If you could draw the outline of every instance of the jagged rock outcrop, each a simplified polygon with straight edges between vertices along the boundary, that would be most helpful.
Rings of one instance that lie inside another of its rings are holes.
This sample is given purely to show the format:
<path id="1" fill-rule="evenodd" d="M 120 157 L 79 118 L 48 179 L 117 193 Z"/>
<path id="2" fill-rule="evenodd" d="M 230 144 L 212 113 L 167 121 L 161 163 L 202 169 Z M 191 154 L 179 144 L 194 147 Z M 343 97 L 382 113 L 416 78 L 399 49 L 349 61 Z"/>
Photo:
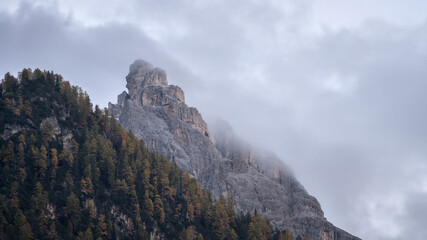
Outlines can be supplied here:
<path id="1" fill-rule="evenodd" d="M 130 72 L 126 78 L 128 91 L 119 95 L 117 104 L 109 104 L 109 111 L 121 124 L 125 129 L 130 130 L 138 137 L 144 140 L 148 148 L 164 154 L 197 179 L 205 189 L 209 189 L 216 199 L 221 194 L 232 198 L 237 211 L 250 212 L 256 210 L 269 220 L 274 227 L 281 228 L 287 227 L 291 229 L 294 235 L 306 235 L 311 239 L 359 239 L 332 225 L 326 220 L 319 203 L 314 197 L 310 196 L 294 176 L 274 154 L 256 152 L 233 135 L 229 126 L 220 123 L 210 135 L 207 125 L 196 108 L 188 107 L 185 103 L 184 93 L 178 86 L 168 85 L 166 72 L 141 60 L 137 60 L 130 67 Z"/>

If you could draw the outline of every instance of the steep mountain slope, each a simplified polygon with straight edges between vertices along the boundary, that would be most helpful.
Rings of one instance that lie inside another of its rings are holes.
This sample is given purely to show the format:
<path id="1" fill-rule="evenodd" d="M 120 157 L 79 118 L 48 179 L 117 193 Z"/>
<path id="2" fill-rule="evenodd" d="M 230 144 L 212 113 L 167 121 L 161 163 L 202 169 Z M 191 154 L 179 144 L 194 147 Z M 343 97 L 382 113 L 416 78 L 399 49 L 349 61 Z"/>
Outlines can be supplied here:
<path id="1" fill-rule="evenodd" d="M 259 215 L 236 215 L 231 200 L 222 197 L 214 204 L 212 195 L 197 184 L 195 180 L 161 155 L 148 151 L 143 142 L 125 131 L 107 112 L 95 107 L 95 112 L 87 94 L 77 87 L 72 86 L 59 75 L 38 70 L 24 69 L 17 79 L 7 73 L 0 86 L 0 239 L 98 239 L 180 239 L 184 240 L 219 239 L 251 239 L 255 236 L 263 236 L 263 239 L 272 239 L 272 232 L 268 222 Z"/>
<path id="2" fill-rule="evenodd" d="M 247 146 L 243 145 L 223 126 L 213 134 L 209 133 L 207 125 L 196 108 L 186 106 L 183 92 L 179 87 L 168 84 L 165 72 L 141 60 L 137 60 L 130 67 L 130 71 L 126 78 L 128 91 L 119 95 L 117 104 L 109 104 L 109 111 L 120 123 L 125 129 L 130 130 L 139 138 L 144 140 L 150 149 L 164 154 L 197 179 L 205 189 L 209 189 L 216 199 L 222 194 L 232 198 L 237 211 L 259 212 L 265 217 L 270 220 L 272 225 L 280 229 L 286 227 L 290 228 L 294 235 L 306 235 L 311 239 L 359 239 L 334 226 L 325 219 L 319 203 L 314 197 L 310 196 L 297 180 L 274 155 L 254 154 Z"/>

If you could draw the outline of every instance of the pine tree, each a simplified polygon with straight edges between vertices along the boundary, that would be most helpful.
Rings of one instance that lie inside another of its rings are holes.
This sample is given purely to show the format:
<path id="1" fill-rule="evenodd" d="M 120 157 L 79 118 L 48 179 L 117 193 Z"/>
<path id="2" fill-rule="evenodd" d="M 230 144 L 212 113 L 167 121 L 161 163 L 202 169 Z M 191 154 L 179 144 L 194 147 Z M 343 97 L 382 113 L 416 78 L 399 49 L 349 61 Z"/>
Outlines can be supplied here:
<path id="1" fill-rule="evenodd" d="M 87 177 L 84 179 L 82 179 L 80 184 L 81 186 L 81 198 L 82 200 L 88 198 L 92 197 L 94 193 L 94 188 L 92 183 L 91 178 Z"/>
<path id="2" fill-rule="evenodd" d="M 150 216 L 151 218 L 154 214 L 154 205 L 151 199 L 149 197 L 148 192 L 148 190 L 144 196 L 144 208 L 143 208 L 146 215 Z"/>
<path id="3" fill-rule="evenodd" d="M 160 197 L 161 196 L 157 194 L 155 197 L 154 204 L 154 209 L 155 215 L 160 223 L 164 223 L 165 218 L 165 214 L 163 205 L 162 201 Z"/>
<path id="4" fill-rule="evenodd" d="M 54 148 L 53 148 L 49 151 L 51 151 L 50 163 L 51 175 L 52 179 L 54 179 L 56 178 L 56 174 L 58 167 L 58 163 L 57 150 Z"/>
<path id="5" fill-rule="evenodd" d="M 194 207 L 190 201 L 187 205 L 187 217 L 190 222 L 192 222 L 193 221 L 195 216 L 193 215 L 195 214 L 194 211 L 195 213 Z"/>
<path id="6" fill-rule="evenodd" d="M 66 201 L 66 205 L 64 209 L 66 213 L 72 228 L 70 229 L 74 232 L 76 230 L 81 218 L 80 211 L 80 203 L 78 198 L 77 198 L 73 192 L 71 192 L 71 194 L 67 197 Z"/>
<path id="7" fill-rule="evenodd" d="M 100 214 L 98 218 L 98 222 L 97 224 L 95 234 L 96 232 L 96 236 L 98 236 L 98 238 L 104 239 L 108 238 L 109 235 L 107 229 L 107 225 L 105 221 L 105 216 L 104 214 Z"/>
<path id="8" fill-rule="evenodd" d="M 25 154 L 24 145 L 21 141 L 18 146 L 18 153 L 16 158 L 17 172 L 16 174 L 17 178 L 21 184 L 23 183 L 27 176 L 25 168 Z"/>
<path id="9" fill-rule="evenodd" d="M 19 203 L 18 194 L 19 186 L 17 182 L 16 181 L 12 183 L 10 187 L 10 196 L 9 194 L 10 203 L 9 201 L 10 208 L 13 208 L 18 209 L 19 207 Z"/>
<path id="10" fill-rule="evenodd" d="M 259 239 L 257 230 L 256 230 L 253 222 L 250 222 L 248 228 L 248 240 L 257 240 Z"/>
<path id="11" fill-rule="evenodd" d="M 94 199 L 89 199 L 91 200 L 86 200 L 88 210 L 89 218 L 89 223 L 91 228 L 95 228 L 96 216 L 96 209 L 95 204 L 93 200 Z"/>
<path id="12" fill-rule="evenodd" d="M 17 79 L 8 72 L 9 73 L 6 73 L 3 80 L 2 81 L 1 85 L 4 92 L 7 93 L 11 94 L 15 93 L 18 86 L 18 82 Z"/>
<path id="13" fill-rule="evenodd" d="M 218 201 L 215 207 L 214 216 L 213 229 L 215 234 L 217 238 L 221 240 L 226 239 L 229 237 L 231 229 L 229 225 L 229 218 L 225 208 L 221 203 L 222 202 Z"/>
<path id="14" fill-rule="evenodd" d="M 257 213 L 256 213 L 251 217 L 251 221 L 249 225 L 248 234 L 248 239 L 257 240 L 263 240 L 270 239 L 271 237 L 271 228 L 268 224 L 265 219 L 261 217 L 262 216 Z"/>
<path id="15" fill-rule="evenodd" d="M 189 226 L 188 228 L 184 229 L 180 237 L 181 240 L 196 240 L 197 236 L 195 231 L 194 226 Z"/>
<path id="16" fill-rule="evenodd" d="M 31 204 L 32 208 L 31 208 L 33 219 L 32 218 L 33 225 L 33 229 L 37 229 L 34 232 L 37 238 L 44 238 L 48 230 L 47 225 L 47 220 L 45 216 L 45 212 L 47 205 L 48 201 L 48 197 L 47 193 L 40 182 L 37 182 L 35 185 L 33 192 L 34 192 L 33 196 L 31 198 Z"/>
<path id="17" fill-rule="evenodd" d="M 32 154 L 35 159 L 34 163 L 35 167 L 35 178 L 40 181 L 44 179 L 46 174 L 47 164 L 47 151 L 45 147 L 46 146 L 41 146 L 40 149 L 40 151 L 35 150 L 37 149 L 32 149 Z"/>
<path id="18" fill-rule="evenodd" d="M 59 239 L 58 232 L 57 234 L 55 222 L 52 222 L 49 228 L 49 231 L 47 235 L 47 239 L 54 240 Z"/>
<path id="19" fill-rule="evenodd" d="M 0 195 L 0 235 L 1 237 L 1 233 L 5 233 L 6 232 L 6 228 L 9 224 L 8 223 L 8 219 L 5 217 L 10 215 L 8 207 L 6 205 L 6 197 L 2 195 Z M 4 238 L 6 238 L 5 236 Z"/>
<path id="20" fill-rule="evenodd" d="M 70 167 L 73 166 L 74 160 L 74 158 L 71 152 L 66 148 L 65 147 L 59 156 L 59 160 L 67 164 L 69 168 Z"/>
<path id="21" fill-rule="evenodd" d="M 33 232 L 32 234 L 31 228 L 26 218 L 20 209 L 17 209 L 17 210 L 13 218 L 14 219 L 13 223 L 14 229 L 14 237 L 15 235 L 17 239 L 21 239 L 24 240 L 31 239 L 33 236 Z"/>
<path id="22" fill-rule="evenodd" d="M 7 182 L 10 181 L 12 179 L 11 172 L 12 170 L 13 172 L 13 165 L 15 165 L 15 160 L 14 145 L 12 141 L 8 141 L 7 146 L 4 150 L 4 145 L 2 151 L 2 175 L 6 177 L 2 180 Z"/>
<path id="23" fill-rule="evenodd" d="M 46 121 L 42 126 L 42 145 L 46 147 L 46 148 L 50 146 L 49 145 L 53 138 L 52 126 L 49 121 Z"/>
<path id="24" fill-rule="evenodd" d="M 93 240 L 93 236 L 92 232 L 90 228 L 87 228 L 85 232 L 79 232 L 77 238 L 75 239 L 80 240 Z"/>

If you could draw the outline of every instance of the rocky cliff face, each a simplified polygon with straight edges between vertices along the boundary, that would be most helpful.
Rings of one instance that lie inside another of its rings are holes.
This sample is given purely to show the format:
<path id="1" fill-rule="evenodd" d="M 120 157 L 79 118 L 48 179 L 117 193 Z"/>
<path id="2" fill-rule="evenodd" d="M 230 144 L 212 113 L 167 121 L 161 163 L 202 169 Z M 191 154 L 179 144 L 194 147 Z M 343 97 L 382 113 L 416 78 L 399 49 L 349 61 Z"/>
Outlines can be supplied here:
<path id="1" fill-rule="evenodd" d="M 209 189 L 216 199 L 222 194 L 233 199 L 237 211 L 252 212 L 256 210 L 269 220 L 273 226 L 280 229 L 286 227 L 290 228 L 295 236 L 299 234 L 306 235 L 311 239 L 359 239 L 332 225 L 326 220 L 320 205 L 316 199 L 308 194 L 304 188 L 278 158 L 271 154 L 263 154 L 254 151 L 232 134 L 230 127 L 225 124 L 216 125 L 215 130 L 210 135 L 207 125 L 196 108 L 188 107 L 185 103 L 184 92 L 178 86 L 168 85 L 165 71 L 154 67 L 150 64 L 141 60 L 136 60 L 130 67 L 130 72 L 126 78 L 128 91 L 119 95 L 117 104 L 109 104 L 109 111 L 121 124 L 125 129 L 130 130 L 138 137 L 144 140 L 148 148 L 168 156 L 170 160 L 176 162 L 183 169 L 187 171 L 201 183 L 205 189 Z"/>

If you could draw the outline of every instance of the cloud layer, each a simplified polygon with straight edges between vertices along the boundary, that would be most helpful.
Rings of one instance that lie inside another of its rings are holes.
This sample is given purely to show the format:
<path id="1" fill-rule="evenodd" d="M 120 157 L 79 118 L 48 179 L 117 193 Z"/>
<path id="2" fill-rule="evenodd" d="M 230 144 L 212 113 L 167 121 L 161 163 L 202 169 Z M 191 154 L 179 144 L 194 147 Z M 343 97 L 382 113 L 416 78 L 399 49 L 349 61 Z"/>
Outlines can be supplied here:
<path id="1" fill-rule="evenodd" d="M 180 85 L 185 91 L 188 104 L 196 107 L 206 116 L 218 116 L 230 122 L 236 132 L 252 143 L 274 151 L 293 168 L 297 176 L 310 193 L 318 198 L 328 219 L 338 226 L 364 239 L 427 239 L 427 233 L 424 228 L 427 214 L 427 97 L 425 93 L 427 88 L 427 29 L 426 14 L 417 10 L 426 8 L 425 3 L 416 0 L 401 6 L 397 1 L 353 2 L 354 12 L 336 1 L 245 1 L 241 0 L 225 1 L 135 1 L 124 3 L 120 1 L 43 1 L 25 2 L 5 1 L 0 4 L 0 72 L 16 73 L 24 67 L 54 70 L 89 93 L 95 103 L 104 106 L 125 89 L 125 77 L 129 65 L 134 59 L 143 58 L 168 71 L 169 83 Z"/>

